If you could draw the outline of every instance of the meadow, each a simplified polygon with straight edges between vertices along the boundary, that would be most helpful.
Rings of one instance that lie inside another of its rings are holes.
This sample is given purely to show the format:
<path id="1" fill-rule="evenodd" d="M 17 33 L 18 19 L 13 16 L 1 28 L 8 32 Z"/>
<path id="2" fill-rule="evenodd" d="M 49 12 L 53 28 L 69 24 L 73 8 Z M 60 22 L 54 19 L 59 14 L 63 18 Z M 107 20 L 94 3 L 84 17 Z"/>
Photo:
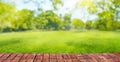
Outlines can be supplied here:
<path id="1" fill-rule="evenodd" d="M 92 31 L 80 32 L 64 31 L 27 31 L 25 32 L 18 32 L 4 33 L 0 33 L 0 52 L 13 53 L 105 53 L 120 52 L 120 32 L 110 31 Z"/>

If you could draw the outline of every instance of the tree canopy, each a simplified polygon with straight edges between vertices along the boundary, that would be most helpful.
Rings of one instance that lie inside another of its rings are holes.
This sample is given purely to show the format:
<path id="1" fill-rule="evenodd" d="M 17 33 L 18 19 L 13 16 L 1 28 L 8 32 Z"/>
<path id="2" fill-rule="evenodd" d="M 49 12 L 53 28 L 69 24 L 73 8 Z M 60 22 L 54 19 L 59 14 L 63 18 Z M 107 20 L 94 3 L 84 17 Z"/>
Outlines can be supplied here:
<path id="1" fill-rule="evenodd" d="M 1 0 L 0 1 L 0 31 L 3 32 L 17 31 L 34 30 L 64 30 L 77 29 L 79 30 L 84 29 L 91 30 L 89 29 L 104 30 L 116 30 L 120 29 L 120 0 L 102 0 L 98 1 L 90 0 L 82 0 L 76 4 L 80 6 L 78 7 L 84 7 L 90 15 L 95 15 L 98 17 L 94 20 L 89 20 L 85 22 L 85 21 L 79 18 L 70 18 L 72 17 L 72 13 L 65 13 L 64 16 L 60 16 L 56 11 L 52 10 L 41 11 L 41 12 L 36 15 L 34 11 L 34 10 L 23 9 L 21 10 L 17 10 L 15 6 L 11 5 L 10 3 L 6 3 Z M 53 4 L 53 8 L 56 9 L 60 9 L 56 7 L 59 5 L 57 4 L 63 5 L 62 1 L 60 0 L 48 0 Z M 24 2 L 36 1 L 38 0 L 27 0 Z M 40 9 L 39 6 L 38 9 Z"/>

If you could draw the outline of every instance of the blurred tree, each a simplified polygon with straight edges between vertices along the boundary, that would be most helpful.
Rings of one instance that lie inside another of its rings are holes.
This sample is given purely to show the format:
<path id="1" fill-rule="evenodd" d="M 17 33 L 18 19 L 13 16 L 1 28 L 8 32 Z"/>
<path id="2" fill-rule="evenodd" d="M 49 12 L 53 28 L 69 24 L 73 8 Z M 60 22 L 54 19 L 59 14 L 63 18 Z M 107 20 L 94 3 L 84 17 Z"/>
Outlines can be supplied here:
<path id="1" fill-rule="evenodd" d="M 117 24 L 117 29 L 119 29 L 120 31 L 120 21 L 118 21 Z"/>
<path id="2" fill-rule="evenodd" d="M 62 21 L 57 15 L 57 13 L 56 15 L 53 11 L 49 10 L 47 12 L 46 10 L 46 15 L 48 22 L 46 26 L 47 29 L 50 29 L 57 30 L 61 27 Z"/>
<path id="3" fill-rule="evenodd" d="M 92 29 L 98 29 L 99 25 L 99 21 L 98 20 L 94 20 L 96 21 L 93 21 L 92 27 L 94 28 Z"/>
<path id="4" fill-rule="evenodd" d="M 120 20 L 119 19 L 120 14 L 119 16 L 120 10 L 118 10 L 120 7 L 119 3 L 120 5 L 120 0 L 101 0 L 97 1 L 91 0 L 81 0 L 83 1 L 79 2 L 79 5 L 85 7 L 88 11 L 90 14 L 96 14 L 98 17 L 98 23 L 97 28 L 101 30 L 116 30 L 116 26 L 114 25 L 116 25 L 116 21 Z"/>
<path id="5" fill-rule="evenodd" d="M 9 4 L 0 2 L 0 31 L 11 31 L 10 27 L 11 29 L 11 23 L 14 19 L 14 15 L 16 11 L 15 7 L 14 7 Z"/>
<path id="6" fill-rule="evenodd" d="M 88 30 L 92 29 L 92 21 L 87 21 L 85 24 L 85 28 Z"/>
<path id="7" fill-rule="evenodd" d="M 96 2 L 97 1 L 91 0 L 82 0 L 76 4 L 78 5 L 78 6 L 86 8 L 88 12 L 92 14 L 96 13 L 98 9 L 96 5 L 95 6 Z"/>
<path id="8" fill-rule="evenodd" d="M 71 14 L 67 13 L 64 15 L 64 22 L 63 20 L 64 26 L 65 31 L 66 30 L 70 30 L 71 26 Z"/>
<path id="9" fill-rule="evenodd" d="M 4 0 L 0 0 L 0 30 L 3 31 L 17 31 L 35 29 L 39 29 L 54 30 L 58 30 L 62 28 L 62 27 L 66 30 L 70 30 L 71 26 L 71 22 L 72 22 L 72 26 L 76 29 L 81 29 L 85 28 L 89 30 L 90 29 L 93 27 L 93 28 L 101 30 L 114 30 L 119 29 L 120 11 L 120 0 L 101 0 L 97 1 L 91 0 L 80 0 L 82 1 L 78 4 L 81 6 L 87 9 L 87 11 L 91 14 L 97 15 L 98 17 L 92 24 L 92 21 L 87 21 L 85 25 L 85 27 L 84 28 L 84 24 L 82 20 L 76 19 L 76 18 L 71 21 L 71 15 L 70 13 L 66 13 L 63 18 L 64 20 L 63 22 L 62 17 L 61 15 L 60 17 L 56 14 L 58 13 L 53 12 L 53 10 L 51 10 L 43 11 L 41 7 L 39 7 L 38 8 L 38 9 L 40 12 L 38 15 L 34 16 L 34 11 L 29 10 L 25 9 L 21 10 L 16 10 L 16 8 L 9 3 L 5 3 L 5 2 L 3 3 Z M 57 9 L 58 4 L 63 4 L 61 0 L 49 0 L 53 5 L 54 10 Z M 38 6 L 41 4 L 40 3 L 46 2 L 42 0 L 38 1 L 39 0 L 25 0 L 26 3 L 26 1 L 28 2 L 33 1 L 31 2 L 37 3 L 39 4 Z"/>
<path id="10" fill-rule="evenodd" d="M 37 24 L 37 28 L 51 30 L 57 30 L 61 28 L 62 26 L 62 19 L 61 21 L 60 17 L 57 16 L 57 14 L 50 10 L 43 12 L 36 17 Z"/>
<path id="11" fill-rule="evenodd" d="M 74 29 L 82 30 L 84 27 L 84 22 L 82 20 L 75 18 L 72 20 L 72 25 Z"/>
<path id="12" fill-rule="evenodd" d="M 48 22 L 48 21 L 45 16 L 45 12 L 43 12 L 43 13 L 38 15 L 35 19 L 35 24 L 37 29 L 44 29 L 46 25 Z"/>
<path id="13" fill-rule="evenodd" d="M 16 29 L 19 30 L 24 30 L 33 29 L 34 25 L 33 26 L 34 20 L 33 22 L 34 16 L 33 11 L 27 10 L 28 9 L 25 9 L 17 11 L 18 15 L 18 17 L 17 21 L 13 22 L 17 24 L 17 26 L 13 24 Z"/>
<path id="14" fill-rule="evenodd" d="M 113 20 L 109 20 L 109 22 L 108 20 L 106 26 L 107 30 L 116 30 L 117 28 L 117 22 Z"/>

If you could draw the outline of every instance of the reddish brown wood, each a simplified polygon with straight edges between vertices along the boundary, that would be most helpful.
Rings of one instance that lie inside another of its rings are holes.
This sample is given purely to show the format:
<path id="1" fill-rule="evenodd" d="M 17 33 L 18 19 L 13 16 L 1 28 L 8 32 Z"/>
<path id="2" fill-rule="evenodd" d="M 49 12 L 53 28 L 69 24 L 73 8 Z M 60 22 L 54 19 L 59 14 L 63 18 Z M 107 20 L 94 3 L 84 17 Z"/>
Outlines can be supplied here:
<path id="1" fill-rule="evenodd" d="M 58 62 L 64 62 L 64 60 L 61 54 L 56 54 L 56 55 Z"/>
<path id="2" fill-rule="evenodd" d="M 4 59 L 3 60 L 8 58 L 10 55 L 10 54 L 5 53 L 0 59 Z"/>
<path id="3" fill-rule="evenodd" d="M 26 62 L 33 62 L 35 58 L 36 54 L 29 54 L 26 58 Z"/>
<path id="4" fill-rule="evenodd" d="M 20 60 L 19 62 L 26 62 L 27 56 L 30 54 L 23 54 L 23 55 Z"/>
<path id="5" fill-rule="evenodd" d="M 98 56 L 98 54 L 89 54 L 90 57 L 96 62 L 101 62 L 101 60 Z"/>
<path id="6" fill-rule="evenodd" d="M 45 54 L 44 53 L 42 62 L 50 62 L 49 58 L 49 54 Z"/>
<path id="7" fill-rule="evenodd" d="M 76 54 L 69 54 L 72 61 L 73 62 L 79 62 L 79 60 L 77 58 Z"/>
<path id="8" fill-rule="evenodd" d="M 104 53 L 106 54 L 101 54 L 101 56 L 103 56 L 107 62 L 113 62 L 112 56 L 111 58 L 108 54 Z"/>
<path id="9" fill-rule="evenodd" d="M 115 53 L 111 56 L 114 56 L 113 60 L 116 62 L 120 62 L 120 53 Z"/>
<path id="10" fill-rule="evenodd" d="M 85 60 L 84 57 L 82 54 L 78 54 L 77 57 L 78 61 L 81 62 L 86 62 L 86 58 Z"/>
<path id="11" fill-rule="evenodd" d="M 72 60 L 69 54 L 63 54 L 64 62 L 72 62 Z"/>
<path id="12" fill-rule="evenodd" d="M 56 54 L 50 54 L 50 62 L 57 62 L 57 59 Z"/>
<path id="13" fill-rule="evenodd" d="M 86 61 L 93 62 L 97 62 L 97 61 L 94 56 L 93 56 L 90 54 L 85 56 L 87 57 Z"/>
<path id="14" fill-rule="evenodd" d="M 23 56 L 23 54 L 17 54 L 17 56 L 12 60 L 10 61 L 13 62 L 20 62 L 20 61 Z"/>
<path id="15" fill-rule="evenodd" d="M 43 56 L 43 54 L 37 54 L 34 60 L 34 62 L 42 62 Z"/>
<path id="16" fill-rule="evenodd" d="M 0 62 L 2 62 L 6 61 L 6 59 L 12 54 L 8 54 L 7 53 L 3 54 L 4 55 L 0 58 Z"/>
<path id="17" fill-rule="evenodd" d="M 0 62 L 120 62 L 120 53 L 110 53 L 96 54 L 13 54 L 15 53 L 9 54 L 11 53 L 7 54 L 9 53 L 0 53 Z"/>
<path id="18" fill-rule="evenodd" d="M 0 58 L 5 54 L 3 53 L 1 53 L 0 56 Z"/>
<path id="19" fill-rule="evenodd" d="M 9 62 L 15 58 L 17 54 L 11 54 L 8 58 L 3 61 L 4 62 Z"/>

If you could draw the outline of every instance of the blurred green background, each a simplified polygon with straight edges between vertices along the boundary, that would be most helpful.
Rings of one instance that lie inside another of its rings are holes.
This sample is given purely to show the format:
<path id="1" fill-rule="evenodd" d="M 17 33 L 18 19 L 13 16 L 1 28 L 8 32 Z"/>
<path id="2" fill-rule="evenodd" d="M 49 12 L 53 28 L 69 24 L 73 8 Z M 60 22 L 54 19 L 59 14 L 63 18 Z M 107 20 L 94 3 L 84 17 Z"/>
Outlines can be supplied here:
<path id="1" fill-rule="evenodd" d="M 76 2 L 74 6 L 68 9 L 64 8 L 66 4 L 63 0 L 51 0 L 45 1 L 39 0 L 21 0 L 24 4 L 28 4 L 28 2 L 32 6 L 31 2 L 35 4 L 37 9 L 31 10 L 26 8 L 22 9 L 17 9 L 17 4 L 19 3 L 14 0 L 0 0 L 0 52 L 9 52 L 24 53 L 28 52 L 29 53 L 95 53 L 120 52 L 120 0 L 75 0 L 75 1 Z M 73 14 L 76 10 L 80 11 L 78 9 L 86 10 L 81 12 L 80 13 L 88 12 L 84 14 L 80 14 L 77 12 L 79 14 L 74 14 L 74 15 L 78 15 L 85 16 L 85 18 L 75 17 L 74 16 L 73 18 Z M 51 4 L 51 9 L 47 10 L 44 10 L 45 7 L 43 6 L 49 1 L 50 2 L 47 4 Z M 62 9 L 59 7 L 64 7 L 63 13 L 58 12 Z M 68 3 L 70 1 L 64 0 Z M 71 4 L 70 2 L 68 6 Z M 73 3 L 74 1 L 71 0 Z M 43 7 L 40 6 L 42 5 Z M 93 19 L 90 18 L 92 17 Z"/>

